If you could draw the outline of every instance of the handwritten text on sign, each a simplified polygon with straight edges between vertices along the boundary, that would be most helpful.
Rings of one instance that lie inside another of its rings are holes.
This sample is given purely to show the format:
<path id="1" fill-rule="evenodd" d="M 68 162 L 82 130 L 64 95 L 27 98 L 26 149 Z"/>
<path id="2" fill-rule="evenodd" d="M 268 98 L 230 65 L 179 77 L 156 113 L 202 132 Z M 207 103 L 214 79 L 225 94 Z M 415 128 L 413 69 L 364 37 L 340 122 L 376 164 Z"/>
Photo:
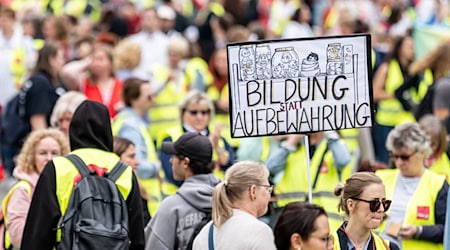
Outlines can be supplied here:
<path id="1" fill-rule="evenodd" d="M 309 40 L 284 41 L 238 45 L 234 44 L 228 46 L 228 60 L 230 71 L 231 129 L 233 137 L 272 135 L 289 133 L 310 132 L 371 126 L 372 122 L 371 93 L 371 86 L 368 75 L 368 37 L 364 35 L 350 37 L 328 38 Z"/>

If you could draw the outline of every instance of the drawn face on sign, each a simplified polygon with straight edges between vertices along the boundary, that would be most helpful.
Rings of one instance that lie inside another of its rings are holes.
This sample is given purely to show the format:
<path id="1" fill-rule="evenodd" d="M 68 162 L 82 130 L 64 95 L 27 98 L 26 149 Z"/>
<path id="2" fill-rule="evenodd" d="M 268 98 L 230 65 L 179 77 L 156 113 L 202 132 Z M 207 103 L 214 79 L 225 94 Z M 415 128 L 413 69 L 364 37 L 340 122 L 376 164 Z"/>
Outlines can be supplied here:
<path id="1" fill-rule="evenodd" d="M 289 63 L 292 59 L 292 57 L 290 53 L 289 52 L 285 52 L 282 54 L 281 61 L 284 63 Z"/>
<path id="2" fill-rule="evenodd" d="M 244 48 L 240 50 L 241 58 L 243 60 L 250 60 L 251 53 L 250 48 Z"/>

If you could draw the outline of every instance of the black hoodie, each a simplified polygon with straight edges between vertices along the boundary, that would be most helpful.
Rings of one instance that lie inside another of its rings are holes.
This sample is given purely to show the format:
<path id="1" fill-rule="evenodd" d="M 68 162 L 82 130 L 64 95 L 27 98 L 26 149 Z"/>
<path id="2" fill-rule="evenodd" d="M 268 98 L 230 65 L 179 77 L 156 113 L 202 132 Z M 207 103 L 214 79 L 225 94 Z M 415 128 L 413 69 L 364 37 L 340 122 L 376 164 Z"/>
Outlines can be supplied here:
<path id="1" fill-rule="evenodd" d="M 50 250 L 55 246 L 56 240 L 56 228 L 61 216 L 59 205 L 56 194 L 56 186 L 55 167 L 53 161 L 49 161 L 42 172 L 35 189 L 28 214 L 21 245 L 21 249 L 25 250 L 29 249 Z M 107 108 L 102 104 L 91 101 L 84 101 L 77 109 L 74 114 L 69 128 L 70 142 L 72 150 L 84 148 L 93 148 L 111 152 L 113 148 L 113 140 L 109 115 Z M 126 200 L 129 218 L 129 235 L 131 243 L 130 249 L 144 249 L 145 238 L 144 237 L 142 212 L 135 211 L 142 211 L 142 205 L 137 180 L 133 174 L 132 183 L 133 186 L 129 195 Z"/>
<path id="2" fill-rule="evenodd" d="M 71 150 L 74 150 L 82 148 L 94 148 L 110 152 L 113 152 L 113 138 L 111 129 L 109 112 L 106 106 L 100 103 L 92 101 L 83 101 L 74 113 L 70 124 L 69 131 Z"/>

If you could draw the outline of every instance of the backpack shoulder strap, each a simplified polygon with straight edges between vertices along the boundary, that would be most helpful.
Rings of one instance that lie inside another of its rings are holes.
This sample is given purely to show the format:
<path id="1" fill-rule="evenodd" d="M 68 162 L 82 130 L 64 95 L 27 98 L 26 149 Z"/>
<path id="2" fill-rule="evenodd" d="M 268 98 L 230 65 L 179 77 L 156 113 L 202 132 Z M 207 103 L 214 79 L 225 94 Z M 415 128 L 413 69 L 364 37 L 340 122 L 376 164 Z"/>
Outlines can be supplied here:
<path id="1" fill-rule="evenodd" d="M 115 182 L 128 167 L 128 165 L 119 160 L 115 167 L 108 172 L 107 178 Z"/>
<path id="2" fill-rule="evenodd" d="M 83 161 L 80 157 L 74 154 L 70 154 L 63 156 L 65 157 L 71 161 L 75 166 L 78 170 L 80 174 L 81 174 L 83 178 L 89 175 L 89 170 L 85 163 Z"/>

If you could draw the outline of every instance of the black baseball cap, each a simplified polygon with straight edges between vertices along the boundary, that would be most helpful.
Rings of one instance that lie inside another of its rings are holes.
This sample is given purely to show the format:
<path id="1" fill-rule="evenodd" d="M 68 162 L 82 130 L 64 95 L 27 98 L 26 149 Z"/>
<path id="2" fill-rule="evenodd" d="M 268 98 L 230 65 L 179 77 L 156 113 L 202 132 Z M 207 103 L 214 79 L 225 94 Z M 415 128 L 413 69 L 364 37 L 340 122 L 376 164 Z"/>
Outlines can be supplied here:
<path id="1" fill-rule="evenodd" d="M 179 155 L 188 157 L 190 159 L 205 162 L 212 162 L 212 145 L 208 137 L 194 132 L 185 132 L 179 139 L 174 142 L 163 142 L 161 149 L 163 153 L 174 155 Z"/>

